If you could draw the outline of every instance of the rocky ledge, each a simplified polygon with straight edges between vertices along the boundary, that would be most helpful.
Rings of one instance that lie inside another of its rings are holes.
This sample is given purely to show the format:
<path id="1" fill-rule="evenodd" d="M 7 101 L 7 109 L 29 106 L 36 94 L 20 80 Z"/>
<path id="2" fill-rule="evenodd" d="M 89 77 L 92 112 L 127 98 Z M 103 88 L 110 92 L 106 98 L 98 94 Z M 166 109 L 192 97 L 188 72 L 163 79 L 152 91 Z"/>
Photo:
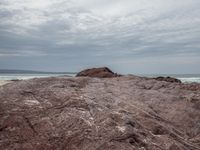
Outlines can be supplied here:
<path id="1" fill-rule="evenodd" d="M 169 77 L 155 77 L 157 78 L 153 78 L 159 81 L 163 81 L 175 83 L 181 83 L 181 80 L 175 78 Z"/>
<path id="2" fill-rule="evenodd" d="M 5 150 L 96 150 L 200 150 L 200 84 L 185 84 L 177 82 L 172 82 L 160 81 L 153 79 L 134 76 L 131 75 L 112 78 L 71 77 L 56 77 L 27 80 L 9 83 L 0 87 L 0 149 Z"/>
<path id="3" fill-rule="evenodd" d="M 115 73 L 108 68 L 107 67 L 103 67 L 101 68 L 97 68 L 87 69 L 80 72 L 75 76 L 80 77 L 85 77 L 83 76 L 91 77 L 106 78 L 120 77 L 122 75 L 120 75 L 116 73 Z"/>

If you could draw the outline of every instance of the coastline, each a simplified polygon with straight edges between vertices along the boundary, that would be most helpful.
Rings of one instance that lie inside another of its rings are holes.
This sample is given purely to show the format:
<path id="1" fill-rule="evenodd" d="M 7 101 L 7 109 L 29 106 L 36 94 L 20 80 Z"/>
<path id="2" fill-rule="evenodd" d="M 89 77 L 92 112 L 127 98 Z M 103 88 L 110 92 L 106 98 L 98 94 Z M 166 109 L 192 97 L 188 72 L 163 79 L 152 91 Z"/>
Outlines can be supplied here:
<path id="1" fill-rule="evenodd" d="M 67 76 L 72 76 L 70 77 L 77 75 L 75 74 L 1 74 L 0 72 L 0 86 L 8 83 L 13 80 L 24 80 L 36 78 L 43 78 L 50 77 Z M 157 77 L 161 76 L 166 77 L 168 76 L 179 79 L 183 83 L 200 83 L 200 75 L 198 74 L 194 75 L 190 74 L 192 75 L 178 75 L 164 74 L 166 75 L 162 74 L 157 74 L 153 75 L 147 74 L 138 74 L 138 76 L 142 77 L 146 77 L 150 78 L 153 77 Z"/>
<path id="2" fill-rule="evenodd" d="M 2 86 L 8 83 L 9 83 L 13 82 L 9 80 L 0 80 L 0 86 Z"/>

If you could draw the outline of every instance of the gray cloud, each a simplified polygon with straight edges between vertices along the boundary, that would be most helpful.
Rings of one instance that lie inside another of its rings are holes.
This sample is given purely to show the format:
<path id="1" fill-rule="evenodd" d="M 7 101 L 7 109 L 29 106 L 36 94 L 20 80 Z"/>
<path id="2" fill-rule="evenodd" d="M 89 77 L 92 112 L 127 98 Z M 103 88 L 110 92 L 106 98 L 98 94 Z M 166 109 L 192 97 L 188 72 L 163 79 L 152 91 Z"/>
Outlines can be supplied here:
<path id="1" fill-rule="evenodd" d="M 111 67 L 118 71 L 128 73 L 199 73 L 198 66 L 200 58 L 200 44 L 198 40 L 200 37 L 200 2 L 197 0 L 179 0 L 175 1 L 155 0 L 150 1 L 146 0 L 138 0 L 134 1 L 128 0 L 113 0 L 109 1 L 101 0 L 51 0 L 41 0 L 1 0 L 0 5 L 0 68 L 10 68 L 29 69 L 53 71 L 76 71 L 80 69 L 96 65 L 97 66 L 106 65 Z"/>

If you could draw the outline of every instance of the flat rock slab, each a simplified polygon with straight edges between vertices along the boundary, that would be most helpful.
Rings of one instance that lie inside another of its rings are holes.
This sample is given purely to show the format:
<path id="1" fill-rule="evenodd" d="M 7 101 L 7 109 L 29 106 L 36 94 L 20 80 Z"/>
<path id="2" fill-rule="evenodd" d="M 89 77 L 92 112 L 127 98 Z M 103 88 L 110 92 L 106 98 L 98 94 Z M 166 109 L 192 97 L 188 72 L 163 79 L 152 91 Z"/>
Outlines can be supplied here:
<path id="1" fill-rule="evenodd" d="M 194 150 L 200 149 L 200 88 L 199 84 L 189 84 L 173 83 L 151 79 L 132 76 L 124 76 L 122 77 L 110 78 L 68 77 L 56 77 L 26 80 L 10 83 L 0 87 L 0 149 L 5 150 L 100 150 Z"/>

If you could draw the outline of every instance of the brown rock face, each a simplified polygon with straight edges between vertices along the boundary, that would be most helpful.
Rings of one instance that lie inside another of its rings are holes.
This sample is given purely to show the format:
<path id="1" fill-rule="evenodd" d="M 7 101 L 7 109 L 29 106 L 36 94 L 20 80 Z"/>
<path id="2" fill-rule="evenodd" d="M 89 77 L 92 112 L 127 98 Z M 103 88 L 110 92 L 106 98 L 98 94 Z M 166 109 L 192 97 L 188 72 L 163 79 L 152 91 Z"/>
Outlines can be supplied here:
<path id="1" fill-rule="evenodd" d="M 181 83 L 181 80 L 175 78 L 169 77 L 158 77 L 153 79 L 156 79 L 154 80 L 163 81 L 175 83 Z"/>
<path id="2" fill-rule="evenodd" d="M 0 150 L 200 150 L 200 90 L 190 90 L 190 84 L 183 84 L 167 82 L 162 82 L 152 79 L 129 76 L 124 76 L 116 78 L 102 78 L 80 77 L 62 77 L 34 79 L 9 83 L 0 87 Z"/>
<path id="3" fill-rule="evenodd" d="M 77 77 L 85 76 L 90 77 L 105 78 L 119 77 L 120 75 L 117 74 L 113 72 L 108 68 L 107 67 L 103 67 L 101 68 L 97 68 L 87 69 L 82 71 L 77 74 Z"/>

